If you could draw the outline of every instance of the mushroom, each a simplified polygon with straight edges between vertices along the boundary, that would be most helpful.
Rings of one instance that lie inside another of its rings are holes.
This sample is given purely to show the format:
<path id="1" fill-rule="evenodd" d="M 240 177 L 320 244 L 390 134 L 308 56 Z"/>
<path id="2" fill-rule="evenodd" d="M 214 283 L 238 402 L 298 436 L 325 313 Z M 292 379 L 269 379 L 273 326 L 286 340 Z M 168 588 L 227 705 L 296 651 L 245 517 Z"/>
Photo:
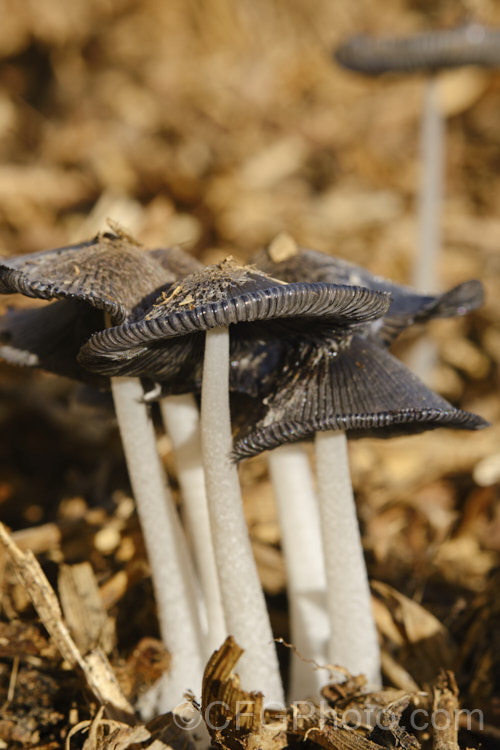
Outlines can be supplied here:
<path id="1" fill-rule="evenodd" d="M 359 35 L 353 37 L 339 46 L 335 52 L 335 59 L 346 68 L 369 75 L 375 75 L 387 72 L 428 71 L 471 65 L 494 67 L 500 63 L 499 47 L 500 43 L 500 30 L 486 27 L 477 22 L 470 22 L 460 27 L 422 32 L 409 37 L 394 37 L 386 36 L 377 38 Z"/>
<path id="2" fill-rule="evenodd" d="M 443 29 L 420 33 L 410 37 L 379 37 L 355 36 L 338 47 L 334 54 L 336 59 L 343 67 L 368 75 L 376 75 L 386 72 L 411 72 L 426 71 L 431 73 L 427 86 L 424 100 L 421 141 L 422 167 L 418 212 L 418 250 L 415 261 L 412 282 L 415 287 L 428 291 L 435 289 L 438 285 L 437 266 L 441 242 L 440 220 L 442 195 L 445 131 L 436 74 L 439 70 L 467 65 L 491 67 L 500 65 L 500 30 L 487 28 L 478 23 L 473 22 L 457 28 Z M 434 350 L 424 343 L 413 362 L 414 366 L 423 377 L 427 374 L 435 357 Z"/>
<path id="3" fill-rule="evenodd" d="M 0 262 L 0 293 L 19 293 L 47 300 L 59 300 L 42 309 L 14 313 L 2 323 L 2 337 L 11 336 L 0 352 L 3 357 L 33 366 L 38 365 L 85 379 L 89 378 L 73 361 L 76 351 L 91 332 L 104 326 L 103 312 L 108 324 L 118 324 L 140 312 L 152 293 L 170 283 L 181 273 L 196 264 L 182 258 L 180 252 L 159 250 L 148 253 L 126 236 L 106 233 L 79 245 L 13 258 L 3 258 Z M 187 687 L 200 691 L 204 657 L 199 626 L 194 575 L 181 528 L 157 451 L 154 431 L 147 407 L 143 402 L 143 389 L 137 377 L 111 378 L 111 388 L 131 482 L 150 562 L 161 633 L 172 655 L 172 666 L 162 686 L 161 710 L 171 709 L 180 702 Z"/>
<path id="4" fill-rule="evenodd" d="M 103 316 L 101 311 L 89 307 L 87 303 L 69 299 L 56 301 L 41 307 L 30 309 L 9 310 L 0 319 L 0 358 L 13 365 L 32 368 L 37 367 L 53 373 L 71 378 L 92 386 L 103 388 L 109 387 L 109 379 L 90 373 L 78 364 L 77 359 L 78 351 L 91 334 L 103 327 Z"/>
<path id="5" fill-rule="evenodd" d="M 464 429 L 479 429 L 487 424 L 479 417 L 456 409 L 426 387 L 400 362 L 361 329 L 346 336 L 326 334 L 304 336 L 290 347 L 287 361 L 274 374 L 274 389 L 265 397 L 262 412 L 256 420 L 257 406 L 240 427 L 234 443 L 234 454 L 237 460 L 293 442 L 315 438 L 319 504 L 328 591 L 327 599 L 330 624 L 329 663 L 342 665 L 354 673 L 363 672 L 372 686 L 380 682 L 379 650 L 371 609 L 369 589 L 348 468 L 346 437 L 381 436 L 415 433 L 442 426 Z M 276 344 L 270 339 L 269 347 Z"/>
<path id="6" fill-rule="evenodd" d="M 386 294 L 325 284 L 284 284 L 252 269 L 239 267 L 229 260 L 218 266 L 209 267 L 174 284 L 141 321 L 98 332 L 80 351 L 80 361 L 84 366 L 101 373 L 134 372 L 158 379 L 167 367 L 172 367 L 171 340 L 179 336 L 176 355 L 182 340 L 187 352 L 201 352 L 200 334 L 205 331 L 205 343 L 201 400 L 202 447 L 211 525 L 227 628 L 245 650 L 240 669 L 242 680 L 249 688 L 262 690 L 269 701 L 282 701 L 282 690 L 272 638 L 261 587 L 258 581 L 243 514 L 236 466 L 231 461 L 232 444 L 229 411 L 229 326 L 234 326 L 230 360 L 243 367 L 237 355 L 241 340 L 248 342 L 248 349 L 253 351 L 260 338 L 267 339 L 264 330 L 277 328 L 295 337 L 298 331 L 321 329 L 346 330 L 383 314 L 390 303 Z"/>
<path id="7" fill-rule="evenodd" d="M 270 445 L 268 436 L 257 446 L 250 447 L 260 424 L 254 413 L 240 430 L 240 437 L 235 446 L 235 452 L 246 455 L 272 447 L 268 457 L 272 480 L 280 513 L 282 537 L 288 576 L 288 592 L 290 604 L 292 640 L 302 655 L 324 662 L 327 625 L 326 603 L 323 599 L 322 543 L 307 458 L 300 446 L 287 444 L 286 429 Z M 402 329 L 432 317 L 464 314 L 482 302 L 482 287 L 478 281 L 467 282 L 442 295 L 434 296 L 419 294 L 410 288 L 399 285 L 351 263 L 316 251 L 299 248 L 289 235 L 281 234 L 253 259 L 257 267 L 287 282 L 302 280 L 360 286 L 391 293 L 390 307 L 384 317 L 364 325 L 364 333 L 382 346 L 388 345 Z M 239 353 L 241 365 L 233 377 L 235 389 L 247 391 L 253 397 L 270 398 L 272 406 L 281 400 L 282 389 L 275 379 L 275 372 L 297 372 L 293 353 L 287 366 L 282 359 L 276 367 L 276 352 L 283 346 L 281 341 L 264 344 L 259 352 Z M 320 688 L 324 679 L 319 671 L 314 672 L 301 659 L 293 658 L 290 692 L 293 698 L 303 698 Z M 301 390 L 299 374 L 284 393 L 282 403 L 296 394 L 295 407 L 308 403 L 309 396 Z M 301 523 L 288 523 L 290 514 L 300 514 Z M 301 368 L 306 382 L 311 366 L 309 362 Z M 345 449 L 340 446 L 342 452 L 339 465 L 345 466 Z M 318 448 L 326 444 L 318 439 Z M 245 442 L 245 429 L 250 435 Z M 292 436 L 294 426 L 289 424 Z M 346 488 L 348 499 L 351 491 Z"/>
<path id="8" fill-rule="evenodd" d="M 321 282 L 354 286 L 390 293 L 391 300 L 388 312 L 371 326 L 371 333 L 381 344 L 390 345 L 400 332 L 411 325 L 423 323 L 433 318 L 444 318 L 462 316 L 479 307 L 483 302 L 484 295 L 481 282 L 474 280 L 464 282 L 441 294 L 423 294 L 410 287 L 394 282 L 347 261 L 322 252 L 299 247 L 290 235 L 282 233 L 265 249 L 259 252 L 253 259 L 254 264 L 260 269 L 286 282 L 304 281 Z"/>
<path id="9" fill-rule="evenodd" d="M 234 440 L 234 455 L 237 460 L 248 458 L 281 445 L 309 439 L 317 432 L 332 430 L 346 432 L 349 437 L 392 437 L 418 433 L 440 427 L 474 430 L 487 426 L 487 422 L 480 417 L 456 408 L 426 386 L 401 362 L 362 329 L 342 337 L 325 334 L 297 339 L 288 351 L 288 362 L 282 362 L 280 370 L 274 374 L 274 388 L 265 397 L 259 413 L 257 404 L 241 422 Z M 269 347 L 274 346 L 274 341 L 270 336 Z"/>
<path id="10" fill-rule="evenodd" d="M 102 311 L 76 299 L 62 299 L 41 308 L 9 311 L 0 320 L 0 358 L 16 365 L 41 368 L 101 388 L 110 388 L 109 378 L 91 373 L 77 362 L 77 353 L 90 335 L 103 327 Z M 202 590 L 204 607 L 210 624 L 204 627 L 212 635 L 204 650 L 206 658 L 223 642 L 225 632 L 219 595 L 217 591 L 215 563 L 210 545 L 206 537 L 206 503 L 203 472 L 199 455 L 199 421 L 197 404 L 191 394 L 175 395 L 175 384 L 171 383 L 170 389 L 174 395 L 163 395 L 159 403 L 162 416 L 173 445 L 179 482 L 182 490 L 182 507 L 184 519 L 194 552 L 196 567 Z M 152 285 L 157 292 L 159 278 L 170 282 L 201 266 L 192 258 L 176 248 L 149 250 L 143 257 L 158 263 L 169 273 L 163 274 L 158 268 L 159 276 Z M 192 363 L 188 363 L 187 371 L 182 374 L 182 388 L 186 383 L 186 378 L 192 374 Z M 148 291 L 139 308 L 135 307 L 133 315 L 146 304 L 152 292 Z M 151 400 L 151 393 L 146 393 L 145 400 Z M 198 386 L 201 379 L 201 366 L 198 375 Z M 140 288 L 140 293 L 147 291 L 147 286 Z"/>
<path id="11" fill-rule="evenodd" d="M 10 310 L 0 318 L 0 358 L 14 365 L 40 368 L 50 372 L 103 388 L 109 388 L 109 378 L 96 376 L 78 364 L 77 355 L 81 347 L 92 333 L 103 328 L 103 314 L 109 314 L 112 322 L 119 322 L 141 314 L 141 310 L 158 294 L 158 290 L 202 265 L 177 248 L 159 249 L 146 251 L 124 235 L 105 233 L 87 242 L 72 246 L 11 258 L 0 258 L 0 293 L 7 294 L 18 292 L 26 296 L 55 301 L 46 306 L 26 309 Z M 112 261 L 120 250 L 120 241 L 122 251 L 127 250 L 124 256 L 125 267 L 108 270 L 108 277 L 104 281 L 102 273 L 94 279 L 99 270 L 91 267 L 108 254 Z M 84 256 L 87 268 L 83 267 L 79 258 L 80 254 Z M 144 272 L 136 278 L 134 274 L 141 267 Z M 75 261 L 70 266 L 71 256 Z"/>

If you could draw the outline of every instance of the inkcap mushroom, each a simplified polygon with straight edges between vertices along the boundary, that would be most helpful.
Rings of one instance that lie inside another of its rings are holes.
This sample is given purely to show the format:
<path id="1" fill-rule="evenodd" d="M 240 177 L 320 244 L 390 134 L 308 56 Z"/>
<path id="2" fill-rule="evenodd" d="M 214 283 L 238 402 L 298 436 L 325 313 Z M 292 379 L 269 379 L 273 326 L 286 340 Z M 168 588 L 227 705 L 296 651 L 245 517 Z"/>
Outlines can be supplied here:
<path id="1" fill-rule="evenodd" d="M 85 379 L 85 375 L 71 360 L 92 329 L 122 323 L 141 311 L 153 293 L 169 284 L 189 267 L 196 266 L 177 251 L 153 251 L 148 253 L 124 233 L 103 233 L 86 243 L 13 258 L 3 258 L 0 262 L 0 294 L 17 293 L 46 300 L 56 300 L 43 309 L 14 313 L 2 321 L 3 337 L 10 336 L 0 353 L 10 360 L 18 352 L 23 364 L 36 365 Z M 172 666 L 162 686 L 159 710 L 173 709 L 182 699 L 186 689 L 200 690 L 204 658 L 198 616 L 194 575 L 181 528 L 157 451 L 155 436 L 141 384 L 137 378 L 111 378 L 111 386 L 131 482 L 142 527 L 151 568 L 161 633 L 172 655 Z M 69 343 L 69 357 L 65 348 Z"/>
<path id="2" fill-rule="evenodd" d="M 248 339 L 250 350 L 259 339 L 259 329 L 275 326 L 291 332 L 326 326 L 331 329 L 353 325 L 383 314 L 390 301 L 386 294 L 326 284 L 284 284 L 250 268 L 241 268 L 229 260 L 218 266 L 209 267 L 174 284 L 141 321 L 96 333 L 82 349 L 79 359 L 85 366 L 100 372 L 114 372 L 116 360 L 122 373 L 130 367 L 136 372 L 155 378 L 164 370 L 164 362 L 170 358 L 170 341 L 176 339 L 201 355 L 203 343 L 199 334 L 205 332 L 205 340 L 201 404 L 202 447 L 211 525 L 227 627 L 246 651 L 239 670 L 245 686 L 263 691 L 267 700 L 282 701 L 282 691 L 272 639 L 261 588 L 257 578 L 242 510 L 237 471 L 231 460 L 232 443 L 229 410 L 229 370 L 242 341 Z M 145 348 L 152 354 L 146 358 L 147 371 L 140 370 Z M 229 326 L 233 345 L 229 356 Z"/>
<path id="3" fill-rule="evenodd" d="M 438 314 L 462 313 L 478 304 L 481 298 L 480 285 L 476 282 L 435 298 L 419 295 L 384 280 L 384 284 L 362 269 L 330 259 L 336 278 L 394 288 L 394 295 L 387 316 L 366 322 L 358 328 L 332 334 L 324 331 L 295 337 L 286 347 L 269 331 L 268 349 L 285 353 L 272 377 L 262 378 L 260 369 L 264 360 L 260 353 L 253 366 L 249 350 L 241 380 L 246 382 L 249 371 L 256 374 L 256 387 L 264 397 L 261 415 L 257 407 L 240 426 L 234 445 L 234 455 L 239 459 L 294 442 L 315 437 L 321 524 L 328 585 L 328 603 L 331 629 L 329 661 L 346 667 L 353 672 L 364 672 L 373 685 L 380 682 L 379 650 L 371 610 L 368 584 L 348 468 L 345 436 L 386 436 L 419 432 L 441 426 L 476 430 L 487 424 L 479 417 L 456 409 L 430 390 L 386 350 L 386 345 L 400 329 L 416 320 Z M 288 237 L 272 245 L 262 264 L 283 278 L 329 278 L 327 257 L 311 251 L 300 252 Z"/>
<path id="4" fill-rule="evenodd" d="M 439 285 L 437 270 L 441 246 L 441 220 L 445 151 L 445 128 L 438 83 L 438 71 L 465 66 L 499 67 L 500 63 L 500 30 L 486 27 L 476 22 L 470 22 L 460 27 L 422 32 L 406 37 L 374 37 L 359 35 L 351 38 L 339 46 L 335 52 L 336 61 L 345 68 L 367 75 L 377 75 L 387 72 L 427 72 L 429 76 L 424 99 L 421 132 L 421 157 L 422 167 L 418 203 L 418 231 L 417 250 L 411 283 L 419 290 L 434 291 Z M 430 342 L 421 342 L 412 359 L 412 368 L 423 377 L 427 377 L 435 361 L 435 349 Z"/>

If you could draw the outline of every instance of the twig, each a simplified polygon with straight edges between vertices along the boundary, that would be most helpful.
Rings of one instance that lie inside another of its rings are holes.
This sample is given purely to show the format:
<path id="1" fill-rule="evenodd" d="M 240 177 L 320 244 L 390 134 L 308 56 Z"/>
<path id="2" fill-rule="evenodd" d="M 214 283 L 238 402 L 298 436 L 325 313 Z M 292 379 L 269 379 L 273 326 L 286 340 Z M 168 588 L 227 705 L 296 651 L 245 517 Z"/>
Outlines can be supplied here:
<path id="1" fill-rule="evenodd" d="M 4 526 L 0 523 L 0 539 L 10 557 L 18 576 L 25 588 L 41 620 L 62 656 L 72 667 L 81 669 L 91 690 L 99 702 L 106 706 L 108 713 L 119 718 L 131 718 L 135 715 L 133 709 L 122 693 L 111 666 L 101 649 L 95 649 L 84 657 L 73 640 L 63 619 L 58 600 L 39 564 L 31 551 L 22 552 L 12 539 Z"/>
<path id="2" fill-rule="evenodd" d="M 456 719 L 458 715 L 459 706 L 458 699 L 458 690 L 453 672 L 447 671 L 441 673 L 436 683 L 434 690 L 433 723 L 434 729 L 433 750 L 459 750 L 458 739 L 458 729 Z"/>

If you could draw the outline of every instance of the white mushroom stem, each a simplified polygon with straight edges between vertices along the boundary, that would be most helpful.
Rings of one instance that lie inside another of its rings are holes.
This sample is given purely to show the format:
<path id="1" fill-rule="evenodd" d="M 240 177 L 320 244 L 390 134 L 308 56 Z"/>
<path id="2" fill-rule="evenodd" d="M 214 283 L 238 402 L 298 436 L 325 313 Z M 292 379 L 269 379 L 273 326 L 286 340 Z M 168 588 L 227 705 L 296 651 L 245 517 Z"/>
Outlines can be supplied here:
<path id="1" fill-rule="evenodd" d="M 323 665 L 327 663 L 327 646 L 329 638 L 329 622 L 327 607 L 325 570 L 317 501 L 308 457 L 302 444 L 282 445 L 269 453 L 270 474 L 278 507 L 282 541 L 287 577 L 287 587 L 291 624 L 291 641 L 301 656 L 292 652 L 290 684 L 288 698 L 293 701 L 317 697 L 321 688 L 328 682 L 328 671 L 315 669 L 314 665 L 303 659 L 312 660 Z"/>
<path id="2" fill-rule="evenodd" d="M 245 651 L 237 666 L 243 689 L 262 691 L 267 703 L 283 703 L 283 693 L 276 651 L 264 597 L 254 560 L 243 510 L 237 467 L 231 460 L 232 442 L 229 401 L 229 331 L 225 327 L 211 330 L 206 333 L 202 389 L 201 416 L 202 446 L 210 520 L 227 629 Z"/>
<path id="3" fill-rule="evenodd" d="M 113 398 L 130 479 L 150 564 L 161 635 L 172 657 L 170 669 L 162 681 L 158 709 L 162 712 L 173 709 L 182 702 L 184 693 L 189 689 L 200 697 L 204 663 L 193 573 L 183 532 L 166 480 L 158 453 L 153 425 L 147 407 L 142 401 L 144 393 L 139 379 L 128 377 L 111 378 Z"/>
<path id="4" fill-rule="evenodd" d="M 418 218 L 418 234 L 417 253 L 413 274 L 413 286 L 425 292 L 435 291 L 437 286 L 437 268 L 441 244 L 441 222 L 443 187 L 444 155 L 444 122 L 439 99 L 438 79 L 434 75 L 428 83 L 425 91 L 421 138 L 421 181 L 419 193 Z"/>
<path id="5" fill-rule="evenodd" d="M 371 597 L 349 470 L 346 436 L 344 432 L 317 432 L 315 440 L 319 506 L 328 593 L 328 607 L 330 623 L 329 660 L 331 664 L 346 668 L 354 675 L 362 673 L 366 675 L 369 687 L 381 686 L 380 652 L 371 603 Z M 339 682 L 345 678 L 339 671 L 336 676 Z"/>
<path id="6" fill-rule="evenodd" d="M 445 129 L 439 94 L 438 79 L 433 75 L 426 86 L 424 101 L 421 136 L 421 178 L 419 191 L 417 228 L 418 232 L 417 249 L 413 272 L 412 285 L 417 289 L 427 293 L 434 292 L 439 288 L 438 269 L 442 238 L 441 223 L 442 217 Z M 436 347 L 433 341 L 427 339 L 419 341 L 413 348 L 409 360 L 409 367 L 426 382 L 436 362 Z"/>
<path id="7" fill-rule="evenodd" d="M 183 500 L 183 514 L 190 544 L 193 550 L 196 567 L 202 590 L 206 617 L 205 656 L 207 660 L 214 650 L 219 648 L 227 636 L 210 525 L 201 452 L 201 440 L 199 410 L 193 394 L 166 396 L 160 400 L 160 409 L 165 426 L 173 446 L 178 478 Z"/>

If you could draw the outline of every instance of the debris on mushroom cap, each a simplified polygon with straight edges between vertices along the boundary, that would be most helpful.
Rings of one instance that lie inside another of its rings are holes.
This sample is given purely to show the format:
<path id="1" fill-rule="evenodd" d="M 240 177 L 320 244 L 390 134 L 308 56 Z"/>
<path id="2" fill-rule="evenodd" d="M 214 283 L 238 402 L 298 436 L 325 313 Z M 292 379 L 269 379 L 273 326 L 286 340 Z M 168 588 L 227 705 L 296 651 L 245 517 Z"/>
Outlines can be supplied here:
<path id="1" fill-rule="evenodd" d="M 276 254 L 274 241 L 270 246 L 256 255 L 253 262 L 257 267 L 287 282 L 293 282 L 297 280 L 359 286 L 374 290 L 387 292 L 391 294 L 390 306 L 382 321 L 372 325 L 372 333 L 385 343 L 390 344 L 402 330 L 416 323 L 422 323 L 430 319 L 462 316 L 479 307 L 483 302 L 483 285 L 477 280 L 467 281 L 442 294 L 432 295 L 420 294 L 410 287 L 396 283 L 349 262 L 320 252 L 296 246 L 295 252 L 291 252 L 291 244 L 287 254 Z M 281 247 L 284 241 L 278 237 Z"/>
<path id="2" fill-rule="evenodd" d="M 274 373 L 273 389 L 261 404 L 259 417 L 259 401 L 247 414 L 246 421 L 242 422 L 234 441 L 234 456 L 237 461 L 283 444 L 312 438 L 317 431 L 336 430 L 346 431 L 349 437 L 390 437 L 421 432 L 439 427 L 473 430 L 484 428 L 488 423 L 480 417 L 457 409 L 427 387 L 398 360 L 373 340 L 355 334 L 348 338 L 333 342 L 325 338 L 323 343 L 303 341 L 301 347 L 294 347 L 289 351 L 288 365 L 283 366 Z"/>
<path id="3" fill-rule="evenodd" d="M 395 72 L 429 70 L 458 67 L 465 65 L 478 65 L 486 67 L 498 66 L 500 62 L 500 30 L 487 28 L 478 23 L 470 23 L 456 28 L 434 30 L 407 37 L 381 37 L 377 38 L 361 35 L 356 36 L 341 44 L 334 53 L 335 58 L 343 67 L 369 75 L 376 75 L 391 71 Z"/>
<path id="4" fill-rule="evenodd" d="M 19 292 L 28 296 L 57 300 L 42 308 L 10 311 L 0 319 L 0 358 L 16 365 L 41 368 L 95 385 L 107 386 L 107 379 L 88 372 L 77 361 L 77 355 L 84 342 L 95 332 L 104 326 L 103 311 L 109 313 L 115 323 L 133 315 L 140 315 L 157 295 L 160 289 L 168 285 L 181 275 L 191 272 L 202 264 L 178 248 L 145 251 L 128 236 L 107 233 L 81 244 L 17 257 L 0 259 L 0 294 Z"/>
<path id="5" fill-rule="evenodd" d="M 387 310 L 390 301 L 387 295 L 373 293 L 365 289 L 346 289 L 337 285 L 318 283 L 304 283 L 302 279 L 292 284 L 288 284 L 250 266 L 240 266 L 228 259 L 221 264 L 205 268 L 174 283 L 154 306 L 146 317 L 147 321 L 168 320 L 171 315 L 176 316 L 180 314 L 178 326 L 169 335 L 166 328 L 165 336 L 188 333 L 192 330 L 205 330 L 209 328 L 251 321 L 302 317 L 331 319 L 338 323 L 342 321 L 355 323 L 378 318 Z"/>
<path id="6" fill-rule="evenodd" d="M 81 363 L 91 370 L 112 375 L 134 373 L 160 379 L 172 371 L 177 355 L 184 362 L 202 354 L 202 339 L 191 336 L 212 328 L 238 324 L 239 335 L 254 337 L 258 321 L 266 321 L 266 327 L 276 325 L 281 331 L 286 324 L 290 329 L 325 328 L 340 335 L 367 321 L 380 318 L 387 310 L 390 300 L 387 294 L 366 289 L 329 284 L 300 282 L 285 284 L 252 267 L 240 267 L 229 260 L 219 265 L 208 267 L 172 284 L 141 320 L 99 332 L 93 336 L 82 349 L 79 356 Z M 180 349 L 172 349 L 172 343 L 162 346 L 161 341 L 191 334 L 181 345 L 198 351 L 183 356 Z M 147 357 L 145 348 L 150 350 Z M 252 321 L 252 326 L 244 326 Z"/>

